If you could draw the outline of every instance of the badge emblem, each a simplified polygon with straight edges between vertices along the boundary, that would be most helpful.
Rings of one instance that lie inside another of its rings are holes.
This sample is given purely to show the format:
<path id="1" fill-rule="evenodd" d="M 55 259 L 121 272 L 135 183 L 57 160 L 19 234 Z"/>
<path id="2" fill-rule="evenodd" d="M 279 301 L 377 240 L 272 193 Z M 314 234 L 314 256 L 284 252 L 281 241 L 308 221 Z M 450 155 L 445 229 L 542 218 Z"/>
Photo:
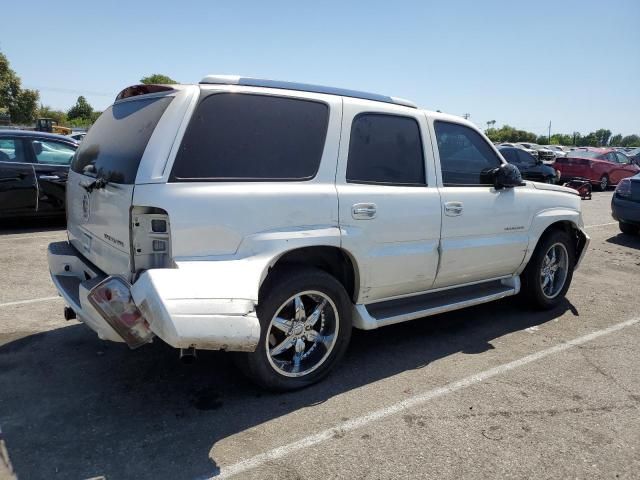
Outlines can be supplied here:
<path id="1" fill-rule="evenodd" d="M 83 197 L 82 198 L 82 219 L 85 223 L 89 220 L 90 214 L 90 198 L 88 193 L 84 193 Z"/>

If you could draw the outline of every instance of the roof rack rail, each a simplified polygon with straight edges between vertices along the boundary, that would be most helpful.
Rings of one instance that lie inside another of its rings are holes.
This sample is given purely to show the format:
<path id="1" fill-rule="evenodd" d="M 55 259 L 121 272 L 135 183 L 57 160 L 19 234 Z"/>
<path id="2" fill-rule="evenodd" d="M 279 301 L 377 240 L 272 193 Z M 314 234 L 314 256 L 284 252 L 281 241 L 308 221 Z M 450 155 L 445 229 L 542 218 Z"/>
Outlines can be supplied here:
<path id="1" fill-rule="evenodd" d="M 401 98 L 347 89 L 292 82 L 262 79 L 232 75 L 206 75 L 200 82 L 200 84 L 213 84 L 236 85 L 284 89 L 309 92 L 336 95 L 376 101 L 401 105 L 417 109 L 417 105 L 410 101 Z"/>

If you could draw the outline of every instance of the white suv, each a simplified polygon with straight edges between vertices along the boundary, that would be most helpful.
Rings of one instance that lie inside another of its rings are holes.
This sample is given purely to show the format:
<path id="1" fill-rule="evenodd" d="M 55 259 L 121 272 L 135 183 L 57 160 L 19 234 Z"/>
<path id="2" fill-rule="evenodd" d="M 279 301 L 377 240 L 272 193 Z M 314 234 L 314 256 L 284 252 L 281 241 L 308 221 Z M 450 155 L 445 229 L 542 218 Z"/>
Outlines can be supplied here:
<path id="1" fill-rule="evenodd" d="M 422 110 L 398 98 L 340 89 L 228 76 L 208 76 L 198 85 L 140 85 L 124 89 L 88 132 L 74 159 L 67 186 L 68 241 L 49 245 L 49 266 L 54 283 L 66 302 L 65 317 L 81 319 L 103 339 L 128 343 L 133 349 L 157 337 L 188 355 L 199 349 L 237 351 L 241 370 L 264 387 L 286 391 L 317 382 L 333 368 L 347 348 L 352 328 L 371 329 L 520 294 L 534 307 L 551 308 L 561 301 L 590 239 L 583 230 L 579 196 L 567 188 L 524 181 L 474 125 L 458 117 Z"/>

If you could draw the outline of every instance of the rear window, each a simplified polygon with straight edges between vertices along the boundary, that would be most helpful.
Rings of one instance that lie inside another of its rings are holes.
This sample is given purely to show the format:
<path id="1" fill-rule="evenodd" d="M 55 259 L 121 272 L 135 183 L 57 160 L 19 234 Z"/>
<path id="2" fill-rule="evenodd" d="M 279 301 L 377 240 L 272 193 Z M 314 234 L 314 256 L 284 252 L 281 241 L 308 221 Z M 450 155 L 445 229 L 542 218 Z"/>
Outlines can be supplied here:
<path id="1" fill-rule="evenodd" d="M 592 151 L 580 150 L 576 150 L 578 151 L 573 151 L 570 156 L 574 157 L 585 158 L 592 158 L 601 159 L 605 157 L 605 154 L 604 154 L 600 152 Z"/>
<path id="2" fill-rule="evenodd" d="M 76 172 L 91 176 L 104 178 L 111 182 L 123 184 L 134 184 L 139 164 L 150 137 L 165 110 L 171 101 L 173 97 L 157 97 L 155 98 L 142 98 L 114 104 L 105 111 L 90 129 L 81 144 L 72 163 L 72 170 Z"/>
<path id="3" fill-rule="evenodd" d="M 322 156 L 328 125 L 329 108 L 326 104 L 314 101 L 272 96 L 246 94 L 218 93 L 206 96 L 200 103 L 187 130 L 176 158 L 171 177 L 171 181 L 196 181 L 209 180 L 230 181 L 307 180 L 313 178 L 317 172 Z"/>

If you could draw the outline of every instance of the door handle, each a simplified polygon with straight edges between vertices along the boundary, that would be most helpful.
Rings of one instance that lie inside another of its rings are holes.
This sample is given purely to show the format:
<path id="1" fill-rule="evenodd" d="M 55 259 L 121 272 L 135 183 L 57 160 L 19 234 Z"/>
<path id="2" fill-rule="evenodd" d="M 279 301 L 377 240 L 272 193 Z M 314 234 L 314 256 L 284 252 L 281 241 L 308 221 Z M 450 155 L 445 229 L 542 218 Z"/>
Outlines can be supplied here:
<path id="1" fill-rule="evenodd" d="M 38 177 L 40 181 L 41 180 L 50 180 L 48 181 L 60 180 L 60 177 L 57 175 L 42 175 Z"/>
<path id="2" fill-rule="evenodd" d="M 446 202 L 444 206 L 445 206 L 445 215 L 448 216 L 458 216 L 462 214 L 463 210 L 463 203 L 461 202 Z"/>
<path id="3" fill-rule="evenodd" d="M 371 203 L 359 203 L 352 206 L 352 218 L 359 220 L 366 220 L 375 218 L 377 212 L 377 208 L 375 204 Z"/>

